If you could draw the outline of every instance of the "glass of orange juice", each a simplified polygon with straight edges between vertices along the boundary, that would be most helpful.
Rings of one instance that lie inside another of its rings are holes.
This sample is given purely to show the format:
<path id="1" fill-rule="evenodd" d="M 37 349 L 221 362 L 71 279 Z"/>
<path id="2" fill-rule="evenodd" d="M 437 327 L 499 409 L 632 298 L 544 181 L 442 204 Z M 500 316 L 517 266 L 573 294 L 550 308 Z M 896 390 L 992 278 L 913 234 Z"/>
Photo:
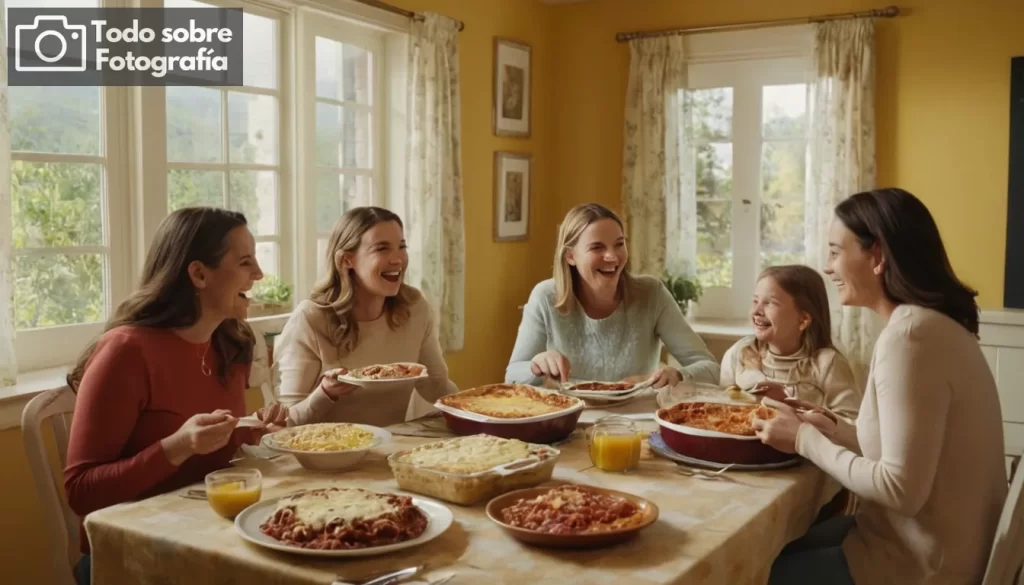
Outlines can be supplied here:
<path id="1" fill-rule="evenodd" d="M 632 420 L 621 416 L 607 416 L 598 420 L 588 432 L 589 452 L 592 463 L 600 469 L 613 472 L 625 472 L 637 468 L 640 458 L 642 437 Z"/>
<path id="2" fill-rule="evenodd" d="M 213 510 L 222 517 L 232 519 L 244 509 L 260 500 L 262 488 L 262 475 L 258 469 L 250 468 L 233 468 L 215 471 L 206 475 L 205 479 L 207 500 Z"/>

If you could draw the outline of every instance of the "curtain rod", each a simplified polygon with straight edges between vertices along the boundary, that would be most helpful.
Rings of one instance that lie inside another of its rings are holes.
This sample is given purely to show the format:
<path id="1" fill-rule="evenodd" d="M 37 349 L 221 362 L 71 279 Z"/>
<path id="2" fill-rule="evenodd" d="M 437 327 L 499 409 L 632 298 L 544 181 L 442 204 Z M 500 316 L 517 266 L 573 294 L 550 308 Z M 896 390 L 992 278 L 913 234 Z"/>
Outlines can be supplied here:
<path id="1" fill-rule="evenodd" d="M 893 18 L 901 14 L 899 7 L 893 5 L 885 8 L 856 12 L 843 13 L 797 18 L 780 19 L 754 22 L 706 26 L 648 31 L 617 33 L 615 38 L 619 42 L 624 42 L 635 39 L 721 31 L 761 28 L 821 22 L 844 19 L 863 18 Z"/>
<path id="2" fill-rule="evenodd" d="M 410 11 L 379 0 L 354 0 L 355 2 L 407 17 L 414 20 L 423 20 L 423 15 L 416 12 Z M 462 31 L 465 27 L 464 22 L 460 20 L 456 20 L 457 24 L 457 30 Z"/>

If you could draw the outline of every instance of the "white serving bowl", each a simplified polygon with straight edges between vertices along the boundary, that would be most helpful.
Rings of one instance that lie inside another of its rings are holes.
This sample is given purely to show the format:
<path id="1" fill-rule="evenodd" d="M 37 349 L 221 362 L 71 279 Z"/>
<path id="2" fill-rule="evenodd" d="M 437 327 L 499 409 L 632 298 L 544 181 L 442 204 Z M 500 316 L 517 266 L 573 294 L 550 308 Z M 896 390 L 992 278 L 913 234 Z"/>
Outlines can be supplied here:
<path id="1" fill-rule="evenodd" d="M 274 437 L 275 433 L 267 434 L 262 438 L 261 443 L 266 448 L 279 453 L 293 455 L 303 468 L 318 471 L 339 471 L 349 469 L 357 465 L 372 449 L 390 443 L 392 437 L 390 432 L 384 429 L 370 425 L 354 424 L 352 425 L 374 434 L 374 438 L 369 445 L 363 448 L 337 451 L 305 451 L 292 449 L 280 446 L 275 443 Z M 290 429 L 285 429 L 277 433 L 286 432 Z"/>

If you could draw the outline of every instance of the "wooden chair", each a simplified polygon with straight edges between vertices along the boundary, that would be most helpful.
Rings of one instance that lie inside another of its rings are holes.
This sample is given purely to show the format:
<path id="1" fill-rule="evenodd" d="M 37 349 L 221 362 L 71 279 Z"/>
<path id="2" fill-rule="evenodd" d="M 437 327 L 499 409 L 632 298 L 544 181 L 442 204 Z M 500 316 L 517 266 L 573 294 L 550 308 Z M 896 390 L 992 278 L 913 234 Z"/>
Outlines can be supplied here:
<path id="1" fill-rule="evenodd" d="M 63 496 L 62 477 L 67 458 L 67 449 L 72 417 L 75 405 L 75 395 L 67 386 L 59 390 L 47 391 L 33 398 L 23 410 L 21 427 L 24 447 L 39 498 L 42 504 L 45 522 L 52 540 L 48 562 L 52 576 L 49 582 L 59 585 L 75 585 L 74 567 L 80 557 L 79 536 L 79 518 L 70 508 Z M 44 438 L 42 428 L 46 421 L 50 421 L 59 457 L 60 469 L 53 468 Z"/>
<path id="2" fill-rule="evenodd" d="M 1024 561 L 1024 506 L 1021 502 L 1021 494 L 1024 489 L 1024 473 L 1016 473 L 1020 457 L 1017 457 L 1011 467 L 1010 487 L 996 531 L 995 537 L 982 585 L 1022 585 L 1021 570 Z"/>

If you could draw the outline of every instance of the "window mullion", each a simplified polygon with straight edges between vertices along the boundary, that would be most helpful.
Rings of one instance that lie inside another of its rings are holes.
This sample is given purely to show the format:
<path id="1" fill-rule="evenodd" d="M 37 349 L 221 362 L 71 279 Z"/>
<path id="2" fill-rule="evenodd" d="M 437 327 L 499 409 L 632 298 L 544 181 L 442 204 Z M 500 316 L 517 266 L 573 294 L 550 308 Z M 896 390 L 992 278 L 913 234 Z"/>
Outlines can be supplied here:
<path id="1" fill-rule="evenodd" d="M 743 317 L 742 312 L 746 305 L 744 301 L 751 296 L 758 263 L 759 224 L 758 219 L 760 211 L 761 103 L 760 86 L 745 79 L 738 79 L 735 87 L 733 127 L 733 211 L 732 238 L 733 260 L 732 313 L 729 317 Z"/>

